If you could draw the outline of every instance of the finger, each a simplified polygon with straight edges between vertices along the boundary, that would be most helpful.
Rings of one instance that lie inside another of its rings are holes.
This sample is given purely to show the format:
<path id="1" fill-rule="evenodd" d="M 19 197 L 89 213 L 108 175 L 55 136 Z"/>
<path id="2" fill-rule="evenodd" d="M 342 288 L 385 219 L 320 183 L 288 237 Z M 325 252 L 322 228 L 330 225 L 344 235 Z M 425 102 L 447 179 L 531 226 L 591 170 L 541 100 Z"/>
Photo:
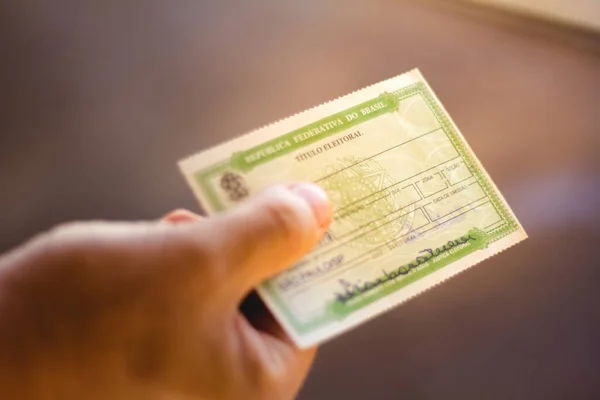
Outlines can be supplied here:
<path id="1" fill-rule="evenodd" d="M 297 261 L 315 246 L 323 235 L 331 220 L 331 206 L 324 191 L 314 184 L 302 183 L 290 186 L 278 186 L 270 188 L 248 200 L 230 212 L 207 222 L 207 228 L 211 232 L 210 243 L 223 260 L 222 266 L 229 285 L 239 292 L 238 303 L 242 296 L 266 279 L 284 270 Z"/>
<path id="2" fill-rule="evenodd" d="M 280 398 L 294 398 L 305 379 L 317 353 L 317 348 L 300 349 L 290 342 L 282 340 L 266 332 L 257 329 L 240 313 L 236 319 L 236 327 L 244 349 L 244 354 L 251 360 L 258 364 L 258 370 L 263 372 L 265 379 L 265 386 L 272 392 L 277 392 Z"/>
<path id="3" fill-rule="evenodd" d="M 294 396 L 296 396 L 306 379 L 317 355 L 318 349 L 317 346 L 305 349 L 300 349 L 293 347 L 292 355 L 290 358 L 288 373 L 289 384 Z"/>
<path id="4" fill-rule="evenodd" d="M 160 222 L 165 223 L 176 224 L 188 222 L 195 222 L 199 221 L 203 219 L 203 217 L 190 211 L 183 209 L 179 209 L 169 213 L 162 218 Z"/>
<path id="5" fill-rule="evenodd" d="M 311 348 L 302 350 L 298 349 L 293 341 L 278 322 L 273 315 L 268 309 L 255 290 L 249 294 L 240 307 L 240 312 L 255 329 L 260 332 L 263 339 L 267 339 L 268 343 L 273 343 L 270 338 L 276 339 L 293 349 L 294 357 L 300 359 L 293 362 L 299 365 L 295 367 L 301 371 L 306 371 L 312 363 L 316 352 L 316 348 Z"/>

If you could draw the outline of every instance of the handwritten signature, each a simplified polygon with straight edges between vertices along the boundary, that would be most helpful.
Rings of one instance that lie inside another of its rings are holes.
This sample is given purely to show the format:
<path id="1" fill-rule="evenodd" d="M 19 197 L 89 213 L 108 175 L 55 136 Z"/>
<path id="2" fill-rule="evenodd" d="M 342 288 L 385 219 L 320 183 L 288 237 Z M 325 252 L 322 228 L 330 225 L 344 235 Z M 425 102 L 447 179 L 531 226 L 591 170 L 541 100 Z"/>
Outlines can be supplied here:
<path id="1" fill-rule="evenodd" d="M 344 291 L 343 293 L 335 293 L 335 296 L 338 301 L 345 303 L 361 294 L 372 290 L 382 285 L 387 282 L 394 280 L 400 276 L 406 275 L 412 270 L 426 263 L 430 260 L 450 251 L 453 248 L 462 245 L 471 241 L 476 241 L 476 238 L 469 234 L 468 236 L 463 236 L 457 240 L 449 241 L 442 246 L 435 249 L 426 249 L 419 252 L 425 254 L 416 257 L 414 261 L 403 265 L 390 272 L 383 271 L 383 275 L 372 281 L 363 282 L 359 279 L 356 283 L 351 283 L 343 279 L 338 280 Z"/>

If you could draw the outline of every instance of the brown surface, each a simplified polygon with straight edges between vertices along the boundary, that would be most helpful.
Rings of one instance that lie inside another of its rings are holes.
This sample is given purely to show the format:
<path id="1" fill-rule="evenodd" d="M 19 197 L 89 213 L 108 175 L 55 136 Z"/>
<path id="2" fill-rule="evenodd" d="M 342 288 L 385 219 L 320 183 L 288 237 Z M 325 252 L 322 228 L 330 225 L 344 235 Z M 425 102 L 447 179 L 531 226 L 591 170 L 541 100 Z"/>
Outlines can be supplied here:
<path id="1" fill-rule="evenodd" d="M 154 218 L 175 207 L 198 207 L 175 166 L 177 159 L 274 120 L 415 67 L 420 67 L 527 229 L 530 240 L 323 347 L 301 399 L 367 398 L 372 399 L 529 399 L 598 398 L 600 394 L 600 249 L 600 128 L 600 38 L 513 19 L 461 11 L 432 2 L 419 3 L 382 0 L 333 2 L 322 0 L 293 1 L 163 1 L 127 2 L 112 0 L 94 2 L 9 0 L 0 5 L 0 104 L 2 111 L 0 135 L 0 250 L 7 249 L 39 231 L 65 220 L 97 218 L 120 219 Z"/>

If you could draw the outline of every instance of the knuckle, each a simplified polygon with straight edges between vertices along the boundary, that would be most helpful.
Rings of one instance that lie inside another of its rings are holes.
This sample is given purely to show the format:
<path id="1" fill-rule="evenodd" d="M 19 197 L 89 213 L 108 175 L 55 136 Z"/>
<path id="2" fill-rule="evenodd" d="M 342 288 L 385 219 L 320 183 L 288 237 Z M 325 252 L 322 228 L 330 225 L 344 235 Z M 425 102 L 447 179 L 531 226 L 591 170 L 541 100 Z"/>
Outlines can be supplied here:
<path id="1" fill-rule="evenodd" d="M 95 246 L 103 236 L 98 228 L 102 225 L 98 223 L 82 222 L 77 221 L 75 222 L 68 222 L 55 226 L 42 236 L 42 240 L 49 254 L 59 254 L 63 256 L 76 255 L 94 248 Z"/>
<path id="2" fill-rule="evenodd" d="M 63 223 L 56 226 L 50 229 L 46 236 L 52 240 L 57 240 L 71 237 L 78 232 L 81 231 L 83 223 L 79 222 L 66 222 L 68 223 Z"/>
<path id="3" fill-rule="evenodd" d="M 219 255 L 217 246 L 212 245 L 206 232 L 200 235 L 185 235 L 175 242 L 177 246 L 173 249 L 172 253 L 176 255 L 171 263 L 178 265 L 191 276 L 201 275 L 203 283 L 207 288 L 204 289 L 215 288 L 221 279 L 219 272 L 223 268 L 219 265 L 222 261 L 223 257 Z"/>
<path id="4" fill-rule="evenodd" d="M 66 269 L 75 262 L 79 260 L 79 244 L 81 235 L 81 223 L 65 223 L 53 227 L 44 232 L 40 233 L 33 237 L 24 244 L 23 248 L 31 259 L 35 261 L 36 265 L 51 266 L 57 274 Z"/>
<path id="5" fill-rule="evenodd" d="M 195 267 L 209 264 L 215 259 L 214 252 L 202 237 L 197 237 L 194 235 L 187 235 L 175 242 L 176 246 L 173 253 L 177 255 L 177 262 Z"/>
<path id="6" fill-rule="evenodd" d="M 51 229 L 40 237 L 41 242 L 44 243 L 49 251 L 56 251 L 72 247 L 76 242 L 77 240 L 81 240 L 84 232 L 84 224 L 80 222 L 68 222 L 56 226 Z"/>

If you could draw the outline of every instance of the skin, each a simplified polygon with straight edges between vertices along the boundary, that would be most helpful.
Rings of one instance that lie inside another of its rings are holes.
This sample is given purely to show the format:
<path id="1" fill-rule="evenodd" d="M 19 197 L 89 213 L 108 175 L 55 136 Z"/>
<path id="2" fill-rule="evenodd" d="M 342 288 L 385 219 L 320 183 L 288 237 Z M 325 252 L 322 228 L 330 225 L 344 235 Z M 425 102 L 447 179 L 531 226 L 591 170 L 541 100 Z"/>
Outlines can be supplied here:
<path id="1" fill-rule="evenodd" d="M 0 259 L 0 398 L 13 399 L 242 399 L 290 399 L 295 397 L 315 357 L 316 349 L 298 350 L 275 322 L 253 291 L 259 283 L 289 267 L 318 243 L 331 220 L 331 207 L 322 190 L 312 184 L 273 187 L 247 200 L 230 212 L 204 219 L 188 211 L 176 211 L 157 222 L 117 223 L 95 222 L 69 224 L 40 235 Z"/>

